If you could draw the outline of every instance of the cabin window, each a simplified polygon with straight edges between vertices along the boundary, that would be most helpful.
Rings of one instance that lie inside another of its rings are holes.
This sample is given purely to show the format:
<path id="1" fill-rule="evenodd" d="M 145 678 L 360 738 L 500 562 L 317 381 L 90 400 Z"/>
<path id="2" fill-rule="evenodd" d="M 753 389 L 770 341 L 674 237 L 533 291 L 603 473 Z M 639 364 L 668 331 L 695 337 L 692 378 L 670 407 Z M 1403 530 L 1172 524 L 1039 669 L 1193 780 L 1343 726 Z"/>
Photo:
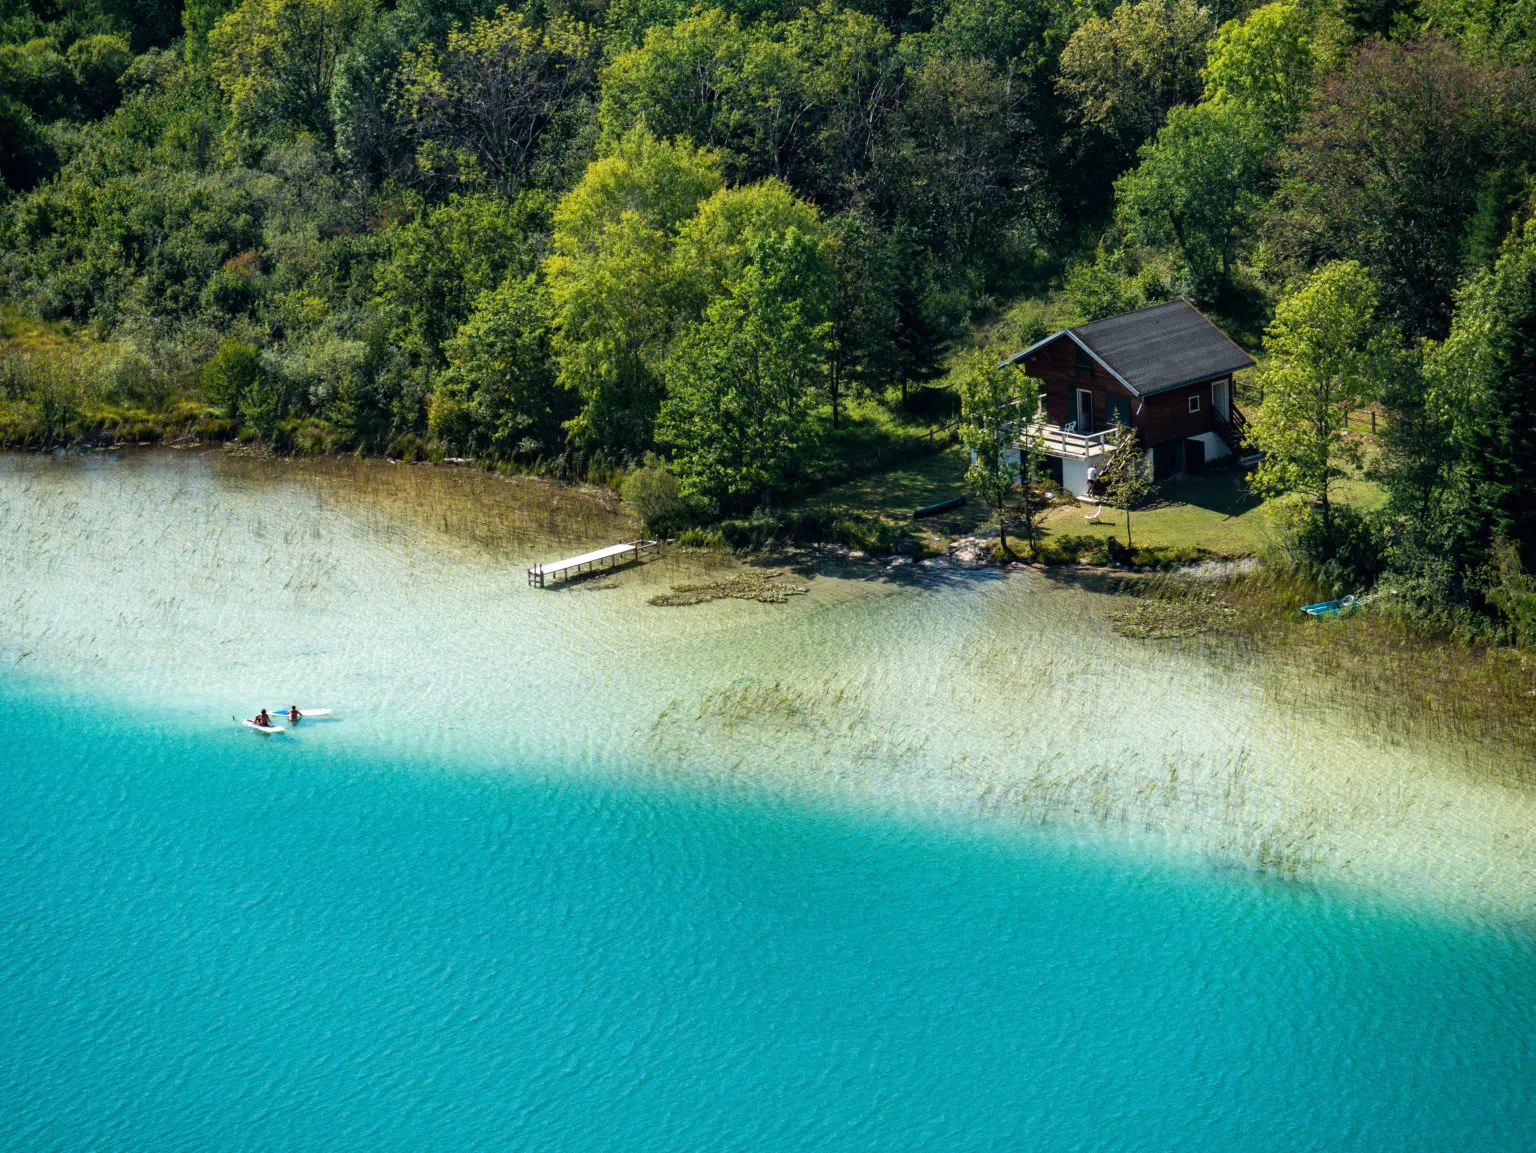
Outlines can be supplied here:
<path id="1" fill-rule="evenodd" d="M 1106 400 L 1106 415 L 1107 423 L 1112 425 L 1117 423 L 1130 426 L 1131 422 L 1130 403 L 1128 398 L 1111 395 Z"/>
<path id="2" fill-rule="evenodd" d="M 1087 350 L 1080 345 L 1074 343 L 1075 357 L 1075 368 L 1080 371 L 1091 371 L 1092 367 L 1092 362 Z"/>
<path id="3" fill-rule="evenodd" d="M 1201 408 L 1201 397 L 1197 394 L 1188 397 L 1188 411 L 1191 413 L 1199 412 Z"/>

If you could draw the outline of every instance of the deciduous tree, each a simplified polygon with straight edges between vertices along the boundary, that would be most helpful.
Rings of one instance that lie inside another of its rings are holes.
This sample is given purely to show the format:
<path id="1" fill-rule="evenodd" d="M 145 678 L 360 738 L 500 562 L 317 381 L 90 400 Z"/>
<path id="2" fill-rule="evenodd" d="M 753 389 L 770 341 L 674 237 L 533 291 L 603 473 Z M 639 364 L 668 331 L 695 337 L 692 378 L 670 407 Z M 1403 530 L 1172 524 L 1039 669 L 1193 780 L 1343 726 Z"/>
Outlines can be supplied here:
<path id="1" fill-rule="evenodd" d="M 259 381 L 261 368 L 260 353 L 254 346 L 234 339 L 226 339 L 220 343 L 214 355 L 203 368 L 201 374 L 201 385 L 208 400 L 222 408 L 231 417 L 237 416 L 246 397 Z"/>
<path id="2" fill-rule="evenodd" d="M 960 437 L 973 456 L 964 478 L 972 490 L 993 511 L 999 526 L 1000 546 L 1005 556 L 1014 557 L 1007 540 L 1007 508 L 1020 480 L 1018 445 L 1037 415 L 1039 406 L 1038 384 L 1013 365 L 999 365 L 995 354 L 975 349 L 964 356 L 953 378 L 961 401 Z"/>
<path id="3" fill-rule="evenodd" d="M 541 451 L 556 443 L 565 395 L 556 388 L 549 344 L 549 303 L 547 293 L 534 277 L 514 278 L 479 297 L 469 317 L 444 347 L 448 367 L 440 376 L 432 407 L 444 424 L 452 414 L 461 447 L 506 458 L 530 451 L 529 442 Z"/>
<path id="4" fill-rule="evenodd" d="M 667 393 L 658 424 L 658 435 L 672 447 L 685 492 L 741 506 L 758 496 L 769 504 L 773 488 L 783 485 L 791 466 L 812 442 L 813 426 L 809 418 L 823 369 L 830 326 L 826 319 L 831 278 L 820 239 L 791 230 L 781 236 L 765 236 L 751 242 L 747 261 L 705 311 L 703 319 L 683 332 L 665 365 Z"/>
<path id="5" fill-rule="evenodd" d="M 1197 299 L 1211 300 L 1229 279 L 1238 241 L 1262 204 L 1261 186 L 1265 149 L 1264 127 L 1236 102 L 1207 102 L 1173 109 L 1155 140 L 1142 148 L 1139 165 L 1116 182 L 1116 219 L 1131 240 L 1144 246 L 1175 251 Z"/>
<path id="6" fill-rule="evenodd" d="M 896 105 L 901 75 L 894 37 L 869 16 L 825 1 L 785 21 L 753 23 L 714 9 L 648 32 L 642 47 L 620 54 L 603 73 L 600 121 L 607 136 L 619 136 L 641 121 L 660 137 L 686 139 L 719 152 L 727 174 L 740 183 L 776 177 L 823 205 L 838 206 L 868 177 L 884 128 Z"/>
<path id="7" fill-rule="evenodd" d="M 1107 503 L 1124 511 L 1126 515 L 1126 548 L 1133 547 L 1132 522 L 1133 510 L 1155 490 L 1145 449 L 1136 430 L 1125 423 L 1117 413 L 1114 427 L 1107 439 L 1108 456 L 1096 479 Z"/>
<path id="8" fill-rule="evenodd" d="M 429 43 L 402 56 L 399 79 L 411 131 L 417 142 L 417 161 L 424 174 L 476 185 L 487 184 L 509 194 L 523 181 L 544 134 L 594 81 L 598 42 L 587 26 L 559 16 L 540 28 L 523 14 L 501 7 L 492 18 L 477 18 L 467 28 L 453 27 L 443 49 Z"/>
<path id="9" fill-rule="evenodd" d="M 339 60 L 374 14 L 374 0 L 246 0 L 219 20 L 208 34 L 209 68 L 230 105 L 233 131 L 254 136 L 309 132 L 328 142 L 334 138 L 329 102 Z"/>
<path id="10" fill-rule="evenodd" d="M 1314 274 L 1298 291 L 1281 302 L 1266 333 L 1267 360 L 1258 373 L 1264 399 L 1249 424 L 1249 440 L 1264 456 L 1252 480 L 1258 491 L 1274 494 L 1296 492 L 1308 497 L 1319 510 L 1325 544 L 1332 540 L 1332 495 L 1336 482 L 1361 465 L 1361 442 L 1348 431 L 1348 414 L 1376 398 L 1378 363 L 1385 354 L 1379 350 L 1376 323 L 1377 292 L 1368 272 L 1357 261 L 1331 263 Z"/>
<path id="11" fill-rule="evenodd" d="M 1536 93 L 1530 71 L 1468 60 L 1449 41 L 1431 37 L 1410 43 L 1373 42 L 1358 51 L 1341 74 L 1332 78 L 1279 159 L 1283 177 L 1266 230 L 1267 243 L 1289 271 L 1297 274 L 1330 260 L 1353 259 L 1365 265 L 1380 288 L 1384 313 L 1409 336 L 1443 337 L 1448 328 L 1454 291 L 1464 271 L 1464 237 L 1490 173 L 1525 165 L 1536 142 Z M 1506 202 L 1495 215 L 1506 223 L 1515 205 Z"/>
<path id="12" fill-rule="evenodd" d="M 1309 104 L 1314 86 L 1313 18 L 1299 3 L 1269 3 L 1252 11 L 1245 19 L 1224 23 L 1210 46 L 1208 62 L 1202 73 L 1205 100 L 1214 103 L 1234 103 L 1241 106 L 1276 139 L 1291 129 Z"/>
<path id="13" fill-rule="evenodd" d="M 721 184 L 718 157 L 684 142 L 662 143 L 641 126 L 627 135 L 608 154 L 590 165 L 582 181 L 561 202 L 555 216 L 554 253 L 545 265 L 554 308 L 553 343 L 560 383 L 581 396 L 581 410 L 568 426 L 571 437 L 583 445 L 635 456 L 650 447 L 662 394 L 659 365 L 666 356 L 683 292 L 672 257 L 678 229 Z"/>
<path id="14" fill-rule="evenodd" d="M 1206 44 L 1215 29 L 1209 10 L 1189 0 L 1138 0 L 1120 4 L 1108 18 L 1093 15 L 1076 29 L 1061 55 L 1058 89 L 1074 106 L 1074 116 L 1082 132 L 1117 146 L 1128 157 L 1156 131 L 1171 108 L 1200 96 L 1200 71 L 1206 60 Z"/>

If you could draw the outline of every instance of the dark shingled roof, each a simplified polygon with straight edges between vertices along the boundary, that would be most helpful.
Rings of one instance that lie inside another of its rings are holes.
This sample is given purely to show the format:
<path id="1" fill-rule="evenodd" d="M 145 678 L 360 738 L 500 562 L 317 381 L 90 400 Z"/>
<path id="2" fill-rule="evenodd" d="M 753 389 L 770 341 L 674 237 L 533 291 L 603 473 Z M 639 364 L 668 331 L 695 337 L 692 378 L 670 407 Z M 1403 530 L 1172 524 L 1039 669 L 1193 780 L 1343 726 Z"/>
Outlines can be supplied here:
<path id="1" fill-rule="evenodd" d="M 1067 332 L 1092 353 L 1138 395 L 1145 395 L 1219 376 L 1255 365 L 1254 360 L 1186 300 L 1181 299 L 1064 330 L 1011 358 L 1016 361 Z"/>

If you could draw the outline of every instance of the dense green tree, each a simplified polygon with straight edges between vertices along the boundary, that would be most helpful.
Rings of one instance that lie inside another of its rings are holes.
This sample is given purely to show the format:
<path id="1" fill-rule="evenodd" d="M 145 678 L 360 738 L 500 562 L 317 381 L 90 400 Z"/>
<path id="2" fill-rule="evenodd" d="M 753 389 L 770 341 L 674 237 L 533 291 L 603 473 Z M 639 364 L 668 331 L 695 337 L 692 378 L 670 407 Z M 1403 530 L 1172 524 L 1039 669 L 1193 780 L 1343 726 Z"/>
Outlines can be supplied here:
<path id="1" fill-rule="evenodd" d="M 76 40 L 69 48 L 66 57 L 75 85 L 77 103 L 82 115 L 93 118 L 103 116 L 115 107 L 121 94 L 120 79 L 133 60 L 127 39 L 117 35 L 98 34 Z"/>
<path id="2" fill-rule="evenodd" d="M 0 96 L 0 202 L 9 192 L 24 191 L 36 185 L 53 166 L 54 154 L 50 141 L 30 110 L 22 103 L 7 96 Z"/>
<path id="3" fill-rule="evenodd" d="M 1031 207 L 1028 195 L 1038 182 L 1034 142 L 1005 75 L 988 61 L 955 56 L 930 56 L 909 79 L 909 91 L 900 115 L 899 133 L 889 149 L 883 175 L 895 213 L 915 228 L 929 249 L 965 263 L 1002 257 L 997 242 L 1009 222 Z"/>
<path id="4" fill-rule="evenodd" d="M 208 56 L 208 39 L 210 33 L 220 20 L 238 5 L 238 0 L 185 0 L 182 12 L 182 22 L 184 34 L 183 50 L 188 61 L 200 65 L 205 64 Z"/>
<path id="5" fill-rule="evenodd" d="M 792 229 L 781 235 L 762 236 L 750 242 L 744 263 L 705 310 L 701 320 L 683 331 L 664 366 L 667 392 L 656 431 L 672 449 L 685 492 L 742 507 L 759 498 L 766 505 L 812 440 L 815 428 L 809 418 L 821 381 L 830 329 L 827 317 L 831 280 L 822 241 Z"/>
<path id="6" fill-rule="evenodd" d="M 1325 548 L 1332 544 L 1332 493 L 1337 482 L 1361 466 L 1363 445 L 1348 429 L 1348 414 L 1377 398 L 1377 367 L 1382 359 L 1376 328 L 1377 291 L 1367 271 L 1357 262 L 1336 262 L 1319 269 L 1299 290 L 1282 301 L 1265 335 L 1268 358 L 1258 373 L 1264 399 L 1249 423 L 1249 440 L 1264 456 L 1251 481 L 1259 491 L 1271 494 L 1298 493 L 1310 500 L 1319 512 Z"/>
<path id="7" fill-rule="evenodd" d="M 383 230 L 379 236 L 380 257 L 374 274 L 375 304 L 386 321 L 388 337 L 402 349 L 413 364 L 431 367 L 442 363 L 442 346 L 468 317 L 477 297 L 501 284 L 510 275 L 522 277 L 534 270 L 542 251 L 538 238 L 548 219 L 544 198 L 533 194 L 514 201 L 491 192 L 453 195 L 445 204 L 432 206 L 416 201 L 412 215 Z"/>
<path id="8" fill-rule="evenodd" d="M 868 214 L 855 208 L 828 221 L 828 256 L 834 281 L 829 308 L 830 328 L 826 379 L 833 427 L 839 427 L 841 408 L 850 393 L 873 393 L 890 383 L 898 375 L 900 354 L 896 343 L 899 321 L 896 269 L 889 239 Z"/>
<path id="9" fill-rule="evenodd" d="M 75 78 L 56 40 L 50 37 L 39 37 L 22 44 L 0 44 L 0 93 L 24 105 L 37 117 L 46 121 L 69 115 L 75 110 Z"/>
<path id="10" fill-rule="evenodd" d="M 619 55 L 603 73 L 600 118 L 605 134 L 614 138 L 642 122 L 661 138 L 682 138 L 719 152 L 726 174 L 740 183 L 774 176 L 823 204 L 841 204 L 872 166 L 881 132 L 895 105 L 900 83 L 893 37 L 870 17 L 838 7 L 827 1 L 785 22 L 752 26 L 716 8 L 646 34 L 644 46 Z"/>
<path id="11" fill-rule="evenodd" d="M 1057 58 L 1074 30 L 1075 15 L 1072 5 L 1052 0 L 952 0 L 938 6 L 932 30 L 923 36 L 923 51 L 988 61 L 1007 70 L 1011 76 L 1028 85 L 1043 83 L 1054 73 Z"/>
<path id="12" fill-rule="evenodd" d="M 478 18 L 467 28 L 452 28 L 443 49 L 429 43 L 403 56 L 398 77 L 411 132 L 417 142 L 417 162 L 424 174 L 472 185 L 488 185 L 510 194 L 525 178 L 542 139 L 594 80 L 597 43 L 588 27 L 561 17 L 540 28 L 522 14 L 502 7 L 493 18 Z"/>
<path id="13" fill-rule="evenodd" d="M 214 355 L 202 369 L 201 382 L 208 399 L 225 410 L 232 417 L 238 415 L 242 404 L 259 382 L 261 370 L 260 352 L 253 346 L 233 339 L 225 339 L 218 347 Z"/>
<path id="14" fill-rule="evenodd" d="M 1536 60 L 1536 0 L 1420 0 L 1418 15 L 1423 22 L 1458 42 L 1469 54 L 1492 57 L 1510 64 L 1530 64 Z"/>
<path id="15" fill-rule="evenodd" d="M 246 0 L 221 18 L 208 33 L 209 68 L 232 109 L 231 129 L 253 137 L 309 132 L 329 142 L 333 135 L 330 99 L 339 61 L 374 14 L 374 0 Z"/>
<path id="16" fill-rule="evenodd" d="M 1397 33 L 1411 34 L 1417 30 L 1420 0 L 1332 0 L 1330 7 L 1357 38 L 1366 39 L 1375 36 L 1385 37 Z"/>
<path id="17" fill-rule="evenodd" d="M 1361 49 L 1329 83 L 1280 158 L 1283 180 L 1266 229 L 1266 241 L 1285 271 L 1293 275 L 1332 259 L 1357 259 L 1368 268 L 1380 288 L 1385 314 L 1409 335 L 1444 336 L 1449 323 L 1453 293 L 1462 274 L 1467 232 L 1491 173 L 1526 166 L 1536 140 L 1536 94 L 1529 71 L 1469 61 L 1445 40 L 1429 39 L 1406 44 L 1372 43 Z M 1494 215 L 1506 222 L 1512 204 Z"/>
<path id="18" fill-rule="evenodd" d="M 655 453 L 647 455 L 643 464 L 626 475 L 620 487 L 621 498 L 647 531 L 662 533 L 675 529 L 679 520 L 686 512 L 688 503 L 683 495 L 681 484 L 674 470 Z"/>
<path id="19" fill-rule="evenodd" d="M 1265 155 L 1263 128 L 1237 102 L 1223 101 L 1175 108 L 1154 141 L 1143 147 L 1139 165 L 1116 183 L 1116 221 L 1134 243 L 1176 252 L 1193 297 L 1209 302 L 1229 279 L 1238 242 L 1262 204 L 1261 185 Z"/>
<path id="20" fill-rule="evenodd" d="M 1120 4 L 1108 18 L 1093 15 L 1076 29 L 1061 54 L 1058 90 L 1072 103 L 1074 119 L 1090 140 L 1106 142 L 1128 157 L 1156 131 L 1171 108 L 1200 96 L 1200 72 L 1206 61 L 1206 45 L 1215 29 L 1209 10 L 1189 0 L 1136 0 Z"/>
<path id="21" fill-rule="evenodd" d="M 1494 268 L 1474 275 L 1459 295 L 1452 330 L 1445 343 L 1432 351 L 1426 370 L 1432 415 L 1447 437 L 1451 457 L 1467 489 L 1466 498 L 1480 545 L 1486 551 L 1495 535 L 1512 541 L 1525 567 L 1536 569 L 1536 407 L 1536 221 L 1529 219 L 1504 245 Z"/>
<path id="22" fill-rule="evenodd" d="M 589 165 L 580 183 L 561 199 L 554 220 L 555 255 L 569 259 L 600 243 L 603 233 L 625 214 L 634 214 L 644 225 L 674 235 L 681 224 L 692 216 L 700 203 L 724 184 L 717 154 L 681 141 L 663 141 L 643 125 L 630 130 Z"/>
<path id="23" fill-rule="evenodd" d="M 468 319 L 444 348 L 449 366 L 441 375 L 431 403 L 431 430 L 455 447 L 505 458 L 553 448 L 558 442 L 567 394 L 556 388 L 549 344 L 550 307 L 547 292 L 532 276 L 510 280 L 495 290 L 481 295 Z"/>
<path id="24" fill-rule="evenodd" d="M 553 253 L 545 267 L 553 304 L 553 343 L 560 383 L 580 396 L 582 409 L 569 425 L 571 435 L 580 445 L 635 456 L 650 446 L 662 392 L 658 366 L 666 354 L 677 313 L 691 296 L 679 279 L 672 255 L 679 228 L 721 184 L 718 157 L 684 143 L 661 143 L 642 127 L 633 130 L 590 167 L 581 182 L 561 201 L 554 218 Z"/>
<path id="25" fill-rule="evenodd" d="M 1206 102 L 1239 105 L 1273 137 L 1278 138 L 1290 130 L 1308 106 L 1314 89 L 1313 73 L 1315 62 L 1313 18 L 1300 3 L 1270 3 L 1254 10 L 1244 20 L 1233 20 L 1223 25 L 1210 45 L 1208 60 L 1202 75 Z"/>
<path id="26" fill-rule="evenodd" d="M 780 180 L 770 179 L 737 188 L 721 188 L 700 204 L 694 216 L 680 226 L 674 255 L 680 287 L 693 295 L 692 305 L 700 309 L 738 275 L 759 240 L 793 231 L 819 240 L 826 234 L 817 211 Z"/>
<path id="27" fill-rule="evenodd" d="M 1389 413 L 1375 470 L 1386 491 L 1387 561 L 1391 580 L 1408 611 L 1446 625 L 1475 632 L 1502 618 L 1514 638 L 1529 640 L 1529 574 L 1536 565 L 1536 494 L 1533 490 L 1531 455 L 1536 439 L 1536 235 L 1529 219 L 1505 241 L 1494 267 L 1474 274 L 1459 293 L 1448 339 L 1400 357 L 1383 396 Z"/>

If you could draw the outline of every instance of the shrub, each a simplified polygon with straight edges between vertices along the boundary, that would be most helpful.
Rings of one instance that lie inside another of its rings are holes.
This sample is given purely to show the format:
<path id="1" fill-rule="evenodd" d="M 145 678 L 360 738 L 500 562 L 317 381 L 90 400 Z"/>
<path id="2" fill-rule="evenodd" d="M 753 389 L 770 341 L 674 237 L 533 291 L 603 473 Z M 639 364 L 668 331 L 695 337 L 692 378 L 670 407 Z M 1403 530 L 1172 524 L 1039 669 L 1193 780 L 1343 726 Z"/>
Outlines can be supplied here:
<path id="1" fill-rule="evenodd" d="M 1512 643 L 1523 646 L 1536 645 L 1536 579 L 1522 565 L 1518 549 L 1506 538 L 1495 541 L 1492 578 L 1486 596 L 1489 603 L 1500 614 L 1505 633 Z"/>
<path id="2" fill-rule="evenodd" d="M 1374 585 L 1382 573 L 1384 563 L 1381 532 L 1372 517 L 1349 505 L 1333 505 L 1331 537 L 1325 533 L 1319 511 L 1308 503 L 1293 498 L 1278 503 L 1279 543 L 1277 554 L 1270 558 L 1271 562 L 1316 586 L 1327 595 L 1335 597 L 1359 592 Z"/>
<path id="3" fill-rule="evenodd" d="M 226 339 L 218 347 L 213 356 L 203 367 L 200 380 L 205 395 L 210 402 L 222 408 L 232 418 L 237 417 L 250 401 L 255 401 L 253 407 L 261 407 L 260 400 L 254 396 L 261 374 L 260 354 L 255 347 L 233 339 Z"/>
<path id="4" fill-rule="evenodd" d="M 719 521 L 716 531 L 731 548 L 743 550 L 756 550 L 782 543 L 835 543 L 862 550 L 876 552 L 893 552 L 904 533 L 901 526 L 878 515 L 844 509 L 832 508 L 776 513 L 759 513 L 749 518 Z"/>
<path id="5" fill-rule="evenodd" d="M 625 502 L 647 530 L 664 534 L 674 532 L 683 527 L 690 509 L 683 495 L 680 481 L 659 458 L 649 454 L 644 464 L 628 473 L 620 486 L 620 494 Z"/>
<path id="6" fill-rule="evenodd" d="M 727 550 L 729 546 L 723 536 L 717 529 L 691 528 L 682 532 L 677 538 L 677 543 L 686 547 L 705 548 L 719 550 Z"/>

